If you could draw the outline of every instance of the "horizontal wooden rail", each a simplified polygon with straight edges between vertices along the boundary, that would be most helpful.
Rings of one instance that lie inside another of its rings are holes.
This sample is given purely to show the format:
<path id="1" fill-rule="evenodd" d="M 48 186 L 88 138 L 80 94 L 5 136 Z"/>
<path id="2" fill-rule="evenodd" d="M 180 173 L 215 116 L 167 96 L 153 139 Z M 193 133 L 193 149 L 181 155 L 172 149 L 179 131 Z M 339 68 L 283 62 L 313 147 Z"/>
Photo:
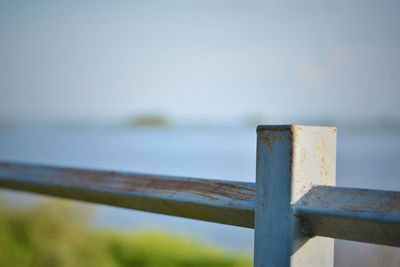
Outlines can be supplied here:
<path id="1" fill-rule="evenodd" d="M 304 218 L 307 225 L 303 226 L 308 234 L 357 241 L 395 246 L 400 246 L 400 192 L 362 189 L 322 186 L 318 186 L 311 189 L 295 206 L 296 212 Z"/>
<path id="2" fill-rule="evenodd" d="M 8 163 L 0 163 L 0 187 L 109 205 L 176 216 L 226 224 L 250 228 L 254 228 L 254 208 L 256 193 L 255 183 L 248 183 L 189 178 L 150 175 L 122 172 L 99 171 Z M 315 186 L 293 206 L 300 220 L 305 233 L 312 236 L 322 236 L 396 246 L 400 246 L 400 192 L 346 188 L 326 186 Z"/>
<path id="3" fill-rule="evenodd" d="M 6 163 L 0 163 L 0 187 L 37 193 L 127 208 L 214 222 L 252 228 L 254 224 L 254 209 L 255 183 L 232 182 L 225 181 L 150 175 L 122 172 L 98 171 L 67 168 L 51 167 Z"/>

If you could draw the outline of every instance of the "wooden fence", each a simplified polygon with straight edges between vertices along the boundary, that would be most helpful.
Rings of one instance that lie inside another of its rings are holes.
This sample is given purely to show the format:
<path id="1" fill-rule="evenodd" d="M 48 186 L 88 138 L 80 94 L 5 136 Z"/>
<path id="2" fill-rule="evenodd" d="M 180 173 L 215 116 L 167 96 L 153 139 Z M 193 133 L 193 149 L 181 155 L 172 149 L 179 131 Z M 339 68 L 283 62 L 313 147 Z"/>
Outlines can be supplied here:
<path id="1" fill-rule="evenodd" d="M 254 266 L 333 266 L 333 238 L 350 240 L 395 246 L 400 246 L 400 192 L 335 187 L 336 158 L 336 128 L 289 125 L 281 126 L 258 126 L 257 131 L 256 183 L 250 183 L 130 173 L 53 167 L 0 162 L 0 187 L 121 207 L 250 228 L 255 228 L 255 237 Z"/>

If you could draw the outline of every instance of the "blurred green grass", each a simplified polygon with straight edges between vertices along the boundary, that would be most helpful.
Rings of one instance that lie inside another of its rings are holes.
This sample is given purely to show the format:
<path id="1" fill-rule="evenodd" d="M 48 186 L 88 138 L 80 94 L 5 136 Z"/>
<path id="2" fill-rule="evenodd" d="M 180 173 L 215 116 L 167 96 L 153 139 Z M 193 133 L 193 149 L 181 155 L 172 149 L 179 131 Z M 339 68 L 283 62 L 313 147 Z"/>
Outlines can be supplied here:
<path id="1" fill-rule="evenodd" d="M 233 254 L 224 251 L 219 248 L 205 245 L 191 239 L 166 234 L 161 232 L 128 233 L 93 229 L 90 225 L 91 211 L 78 205 L 74 205 L 67 201 L 56 200 L 36 205 L 28 209 L 14 209 L 0 201 L 0 266 L 6 267 L 39 266 L 49 267 L 80 266 L 118 267 L 123 266 L 143 266 L 147 267 L 160 266 L 170 267 L 201 266 L 212 266 L 219 267 L 232 266 L 237 267 L 252 266 L 251 256 Z"/>

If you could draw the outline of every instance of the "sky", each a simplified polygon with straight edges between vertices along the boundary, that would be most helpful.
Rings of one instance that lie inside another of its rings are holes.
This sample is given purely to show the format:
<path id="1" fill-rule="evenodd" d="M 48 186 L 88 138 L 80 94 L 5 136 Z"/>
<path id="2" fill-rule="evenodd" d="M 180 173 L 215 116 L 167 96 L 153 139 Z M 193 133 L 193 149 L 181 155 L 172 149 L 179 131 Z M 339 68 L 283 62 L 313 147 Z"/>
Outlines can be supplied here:
<path id="1" fill-rule="evenodd" d="M 92 120 L 112 120 L 143 114 L 159 114 L 179 120 L 214 119 L 231 119 L 256 116 L 261 116 L 275 122 L 296 120 L 300 118 L 315 118 L 363 120 L 386 118 L 400 119 L 400 1 L 197 1 L 0 1 L 0 121 L 15 122 Z"/>

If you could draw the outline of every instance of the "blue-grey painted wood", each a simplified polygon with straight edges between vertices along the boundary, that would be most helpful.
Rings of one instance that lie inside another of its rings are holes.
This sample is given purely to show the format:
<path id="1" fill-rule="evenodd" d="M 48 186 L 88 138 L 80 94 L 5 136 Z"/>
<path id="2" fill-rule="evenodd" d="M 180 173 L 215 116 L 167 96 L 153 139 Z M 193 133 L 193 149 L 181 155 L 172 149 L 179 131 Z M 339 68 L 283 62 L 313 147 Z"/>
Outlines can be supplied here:
<path id="1" fill-rule="evenodd" d="M 374 190 L 350 188 L 318 186 L 313 188 L 295 204 L 296 212 L 302 216 L 307 222 L 305 231 L 309 231 L 309 235 L 316 235 L 364 242 L 396 246 L 400 246 L 400 192 Z"/>
<path id="2" fill-rule="evenodd" d="M 254 266 L 260 267 L 273 266 L 315 266 L 324 267 L 333 266 L 333 240 L 322 237 L 309 238 L 303 231 L 304 221 L 295 212 L 293 204 L 297 201 L 314 185 L 333 185 L 335 180 L 336 129 L 332 128 L 285 125 L 283 126 L 259 126 L 257 130 L 257 157 L 256 180 L 255 227 L 255 239 Z"/>
<path id="3" fill-rule="evenodd" d="M 254 209 L 255 183 L 248 183 L 189 178 L 149 175 L 134 173 L 85 170 L 10 163 L 0 163 L 0 187 L 79 200 L 164 214 L 251 228 L 254 226 Z"/>
<path id="4" fill-rule="evenodd" d="M 281 127 L 278 131 L 269 130 L 258 132 L 257 146 L 256 189 L 255 222 L 255 237 L 254 266 L 260 267 L 269 266 L 290 266 L 290 262 L 293 232 L 292 233 L 293 216 L 292 218 L 290 208 L 291 195 L 290 190 L 291 186 L 289 178 L 291 174 L 291 164 L 289 158 L 292 148 L 290 127 Z"/>

